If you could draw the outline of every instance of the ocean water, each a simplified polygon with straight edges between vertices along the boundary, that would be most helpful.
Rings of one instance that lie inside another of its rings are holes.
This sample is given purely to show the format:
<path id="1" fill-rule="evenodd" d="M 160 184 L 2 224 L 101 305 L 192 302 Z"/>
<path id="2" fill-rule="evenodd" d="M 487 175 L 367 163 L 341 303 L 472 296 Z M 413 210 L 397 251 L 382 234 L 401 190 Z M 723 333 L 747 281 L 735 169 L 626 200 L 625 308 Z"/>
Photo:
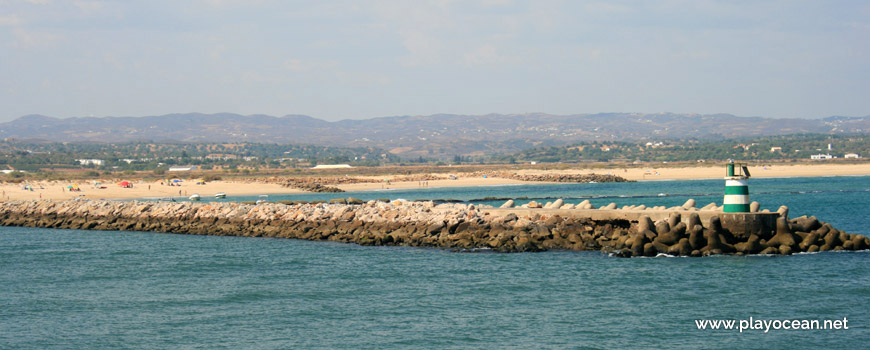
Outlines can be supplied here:
<path id="1" fill-rule="evenodd" d="M 0 227 L 0 349 L 116 349 L 120 348 L 173 349 L 410 349 L 781 348 L 866 348 L 870 334 L 867 306 L 870 302 L 870 252 L 830 252 L 789 256 L 618 259 L 596 252 L 557 251 L 538 253 L 458 253 L 447 250 L 397 247 L 364 247 L 348 244 L 280 239 L 197 236 L 136 232 L 93 231 Z M 661 205 L 681 204 L 687 197 L 720 202 L 721 181 L 669 181 L 621 184 L 513 186 L 469 189 L 432 189 L 353 194 L 357 197 L 455 199 L 476 202 L 485 197 L 569 198 L 577 202 L 590 197 L 596 205 L 611 203 Z M 868 176 L 801 179 L 751 180 L 751 195 L 765 207 L 789 206 L 793 215 L 812 214 L 849 232 L 867 234 L 870 182 Z M 747 319 L 759 320 L 848 320 L 849 330 L 698 330 L 696 319 Z"/>

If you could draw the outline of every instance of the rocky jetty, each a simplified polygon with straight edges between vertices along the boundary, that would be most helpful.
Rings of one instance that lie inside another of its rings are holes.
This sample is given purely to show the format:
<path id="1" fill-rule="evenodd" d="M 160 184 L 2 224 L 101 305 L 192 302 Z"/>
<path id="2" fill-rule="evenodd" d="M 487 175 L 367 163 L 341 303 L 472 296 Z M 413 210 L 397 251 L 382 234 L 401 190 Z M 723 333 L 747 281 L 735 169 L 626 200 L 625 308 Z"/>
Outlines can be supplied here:
<path id="1" fill-rule="evenodd" d="M 415 174 L 396 176 L 391 177 L 390 182 L 427 181 L 450 179 L 455 179 L 459 177 L 497 177 L 530 182 L 556 182 L 579 183 L 608 182 L 634 182 L 616 175 L 586 174 L 558 174 L 524 175 L 507 172 L 475 172 L 471 173 L 459 173 L 459 175 L 443 176 L 431 174 Z M 361 177 L 339 176 L 304 177 L 285 177 L 273 176 L 275 177 L 251 179 L 253 181 L 280 185 L 284 187 L 294 188 L 310 192 L 331 192 L 336 193 L 344 191 L 335 186 L 339 185 L 363 183 L 382 183 L 385 179 L 378 179 Z"/>
<path id="2" fill-rule="evenodd" d="M 597 182 L 601 183 L 608 182 L 635 182 L 616 175 L 604 174 L 550 174 L 528 175 L 512 173 L 496 173 L 491 176 L 531 182 L 555 182 L 578 183 L 592 183 Z"/>
<path id="3" fill-rule="evenodd" d="M 341 189 L 336 187 L 323 185 L 326 184 L 344 184 L 366 182 L 361 179 L 353 178 L 346 178 L 332 177 L 324 178 L 320 177 L 314 178 L 302 178 L 280 177 L 274 177 L 270 178 L 257 180 L 261 182 L 278 184 L 284 187 L 294 188 L 310 192 L 319 192 L 332 193 L 345 192 Z"/>
<path id="4" fill-rule="evenodd" d="M 363 201 L 351 198 L 322 203 L 264 204 L 118 201 L 13 201 L 0 203 L 0 224 L 8 226 L 106 230 L 128 230 L 166 232 L 183 234 L 274 237 L 345 242 L 367 245 L 390 245 L 471 249 L 490 249 L 502 252 L 540 251 L 549 249 L 600 250 L 622 257 L 668 255 L 697 256 L 720 254 L 781 254 L 833 250 L 861 250 L 870 248 L 870 241 L 866 236 L 842 232 L 812 216 L 789 220 L 787 207 L 766 215 L 776 216 L 774 230 L 752 230 L 747 234 L 734 233 L 724 227 L 718 215 L 700 217 L 716 213 L 704 213 L 693 207 L 694 203 L 668 209 L 666 216 L 655 221 L 646 213 L 654 209 L 618 209 L 608 206 L 593 210 L 584 205 L 569 210 L 564 203 L 552 202 L 549 209 L 496 208 L 456 203 Z"/>

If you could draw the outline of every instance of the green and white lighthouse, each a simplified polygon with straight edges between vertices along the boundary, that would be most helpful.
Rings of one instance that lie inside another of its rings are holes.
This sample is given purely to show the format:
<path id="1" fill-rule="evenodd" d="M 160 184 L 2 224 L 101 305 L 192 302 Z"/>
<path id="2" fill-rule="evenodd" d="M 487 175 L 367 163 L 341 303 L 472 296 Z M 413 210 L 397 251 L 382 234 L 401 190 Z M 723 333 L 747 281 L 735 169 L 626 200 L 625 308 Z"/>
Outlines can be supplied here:
<path id="1" fill-rule="evenodd" d="M 750 175 L 748 168 L 743 164 L 736 164 L 731 161 L 726 165 L 725 190 L 723 211 L 726 213 L 733 213 L 750 212 L 750 206 L 748 184 L 748 179 Z"/>

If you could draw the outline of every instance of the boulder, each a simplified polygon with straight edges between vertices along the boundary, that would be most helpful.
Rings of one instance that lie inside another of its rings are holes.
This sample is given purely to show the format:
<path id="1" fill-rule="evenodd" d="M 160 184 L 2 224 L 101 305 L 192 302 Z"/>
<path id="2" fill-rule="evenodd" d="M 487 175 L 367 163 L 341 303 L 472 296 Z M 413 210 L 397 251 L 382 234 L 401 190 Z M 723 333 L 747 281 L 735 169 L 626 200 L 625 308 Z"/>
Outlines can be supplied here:
<path id="1" fill-rule="evenodd" d="M 702 253 L 716 254 L 731 253 L 735 251 L 734 247 L 729 245 L 721 240 L 720 233 L 714 230 L 706 229 L 708 230 L 704 230 L 704 238 L 706 239 L 707 243 L 701 250 Z"/>
<path id="2" fill-rule="evenodd" d="M 670 232 L 670 225 L 665 220 L 655 224 L 655 231 L 657 235 L 659 234 L 663 234 L 669 232 Z"/>
<path id="3" fill-rule="evenodd" d="M 667 221 L 670 228 L 672 228 L 676 226 L 681 220 L 681 214 L 677 212 L 671 212 L 669 215 L 668 221 Z"/>
<path id="4" fill-rule="evenodd" d="M 810 232 L 818 230 L 821 226 L 818 220 L 814 217 L 810 217 L 802 216 L 789 221 L 792 231 Z M 816 232 L 822 235 L 827 232 Z M 782 216 L 788 216 L 780 214 Z"/>
<path id="5" fill-rule="evenodd" d="M 673 228 L 664 233 L 658 234 L 654 241 L 660 243 L 664 245 L 670 246 L 675 244 L 681 240 L 684 236 L 686 231 L 686 227 L 684 223 L 679 223 Z M 688 238 L 687 241 L 688 244 Z"/>
<path id="6" fill-rule="evenodd" d="M 840 239 L 840 232 L 836 229 L 830 229 L 824 237 L 824 244 L 820 248 L 821 251 L 833 250 L 842 244 L 842 242 Z"/>
<path id="7" fill-rule="evenodd" d="M 858 234 L 856 234 L 852 239 L 852 245 L 854 250 L 863 250 L 870 249 L 870 240 L 866 237 L 862 235 Z"/>
<path id="8" fill-rule="evenodd" d="M 682 206 L 682 208 L 687 210 L 691 208 L 694 208 L 696 204 L 696 201 L 693 199 L 688 199 Z"/>
<path id="9" fill-rule="evenodd" d="M 815 245 L 818 243 L 818 234 L 817 234 L 813 232 L 806 235 L 801 242 L 800 244 L 799 242 L 799 247 L 801 251 L 806 251 L 808 250 L 810 246 Z"/>
<path id="10" fill-rule="evenodd" d="M 637 232 L 642 232 L 653 229 L 654 225 L 653 221 L 651 220 L 649 216 L 645 215 L 644 215 L 639 218 L 637 228 Z"/>
<path id="11" fill-rule="evenodd" d="M 842 247 L 846 250 L 854 250 L 854 245 L 852 241 L 850 240 L 846 240 L 848 241 L 844 241 Z"/>
<path id="12" fill-rule="evenodd" d="M 776 234 L 772 238 L 767 241 L 767 245 L 771 247 L 788 246 L 792 248 L 796 248 L 799 241 L 801 241 L 800 237 L 792 233 L 791 232 L 787 220 L 783 217 L 779 217 L 776 222 Z"/>
<path id="13" fill-rule="evenodd" d="M 688 238 L 681 238 L 680 241 L 670 247 L 667 254 L 683 256 L 688 256 L 691 254 L 692 250 L 691 246 L 689 242 Z"/>
<path id="14" fill-rule="evenodd" d="M 709 204 L 701 208 L 700 209 L 700 210 L 707 211 L 711 210 L 715 210 L 717 206 L 716 207 L 716 203 L 709 203 Z"/>
<path id="15" fill-rule="evenodd" d="M 760 244 L 760 237 L 754 234 L 753 234 L 744 242 L 740 242 L 734 245 L 737 252 L 745 254 L 757 254 L 765 248 Z"/>
<path id="16" fill-rule="evenodd" d="M 632 256 L 633 255 L 633 251 L 631 249 L 625 248 L 623 248 L 615 252 L 614 254 L 615 256 L 620 257 L 625 257 L 627 258 Z"/>
<path id="17" fill-rule="evenodd" d="M 768 247 L 764 249 L 758 254 L 769 255 L 777 254 L 779 253 L 776 247 Z"/>
<path id="18" fill-rule="evenodd" d="M 703 235 L 704 228 L 700 225 L 695 225 L 689 232 L 689 244 L 693 250 L 699 250 L 706 245 L 706 241 Z"/>
<path id="19" fill-rule="evenodd" d="M 779 216 L 786 218 L 784 219 L 788 220 L 789 209 L 788 207 L 783 205 L 784 206 L 780 206 L 780 208 L 776 211 L 781 215 Z"/>
<path id="20" fill-rule="evenodd" d="M 643 255 L 648 257 L 652 257 L 657 255 L 657 251 L 653 245 L 652 243 L 645 243 L 643 249 Z"/>
<path id="21" fill-rule="evenodd" d="M 698 213 L 691 213 L 687 215 L 685 214 L 681 215 L 683 216 L 681 221 L 686 223 L 686 227 L 690 229 L 694 228 L 694 226 L 702 224 Z"/>
<path id="22" fill-rule="evenodd" d="M 755 213 L 759 212 L 760 208 L 760 204 L 756 201 L 754 201 L 750 203 L 750 213 Z"/>

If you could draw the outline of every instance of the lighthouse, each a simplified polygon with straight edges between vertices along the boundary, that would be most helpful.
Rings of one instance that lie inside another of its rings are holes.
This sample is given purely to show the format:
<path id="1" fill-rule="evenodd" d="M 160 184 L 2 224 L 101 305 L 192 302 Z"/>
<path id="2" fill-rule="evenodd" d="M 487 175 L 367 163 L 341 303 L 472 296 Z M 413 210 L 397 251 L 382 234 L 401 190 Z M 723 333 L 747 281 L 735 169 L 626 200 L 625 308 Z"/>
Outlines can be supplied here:
<path id="1" fill-rule="evenodd" d="M 726 165 L 725 190 L 723 212 L 728 213 L 745 213 L 750 212 L 750 206 L 748 184 L 748 179 L 750 175 L 748 168 L 743 164 L 736 164 L 731 161 Z"/>

